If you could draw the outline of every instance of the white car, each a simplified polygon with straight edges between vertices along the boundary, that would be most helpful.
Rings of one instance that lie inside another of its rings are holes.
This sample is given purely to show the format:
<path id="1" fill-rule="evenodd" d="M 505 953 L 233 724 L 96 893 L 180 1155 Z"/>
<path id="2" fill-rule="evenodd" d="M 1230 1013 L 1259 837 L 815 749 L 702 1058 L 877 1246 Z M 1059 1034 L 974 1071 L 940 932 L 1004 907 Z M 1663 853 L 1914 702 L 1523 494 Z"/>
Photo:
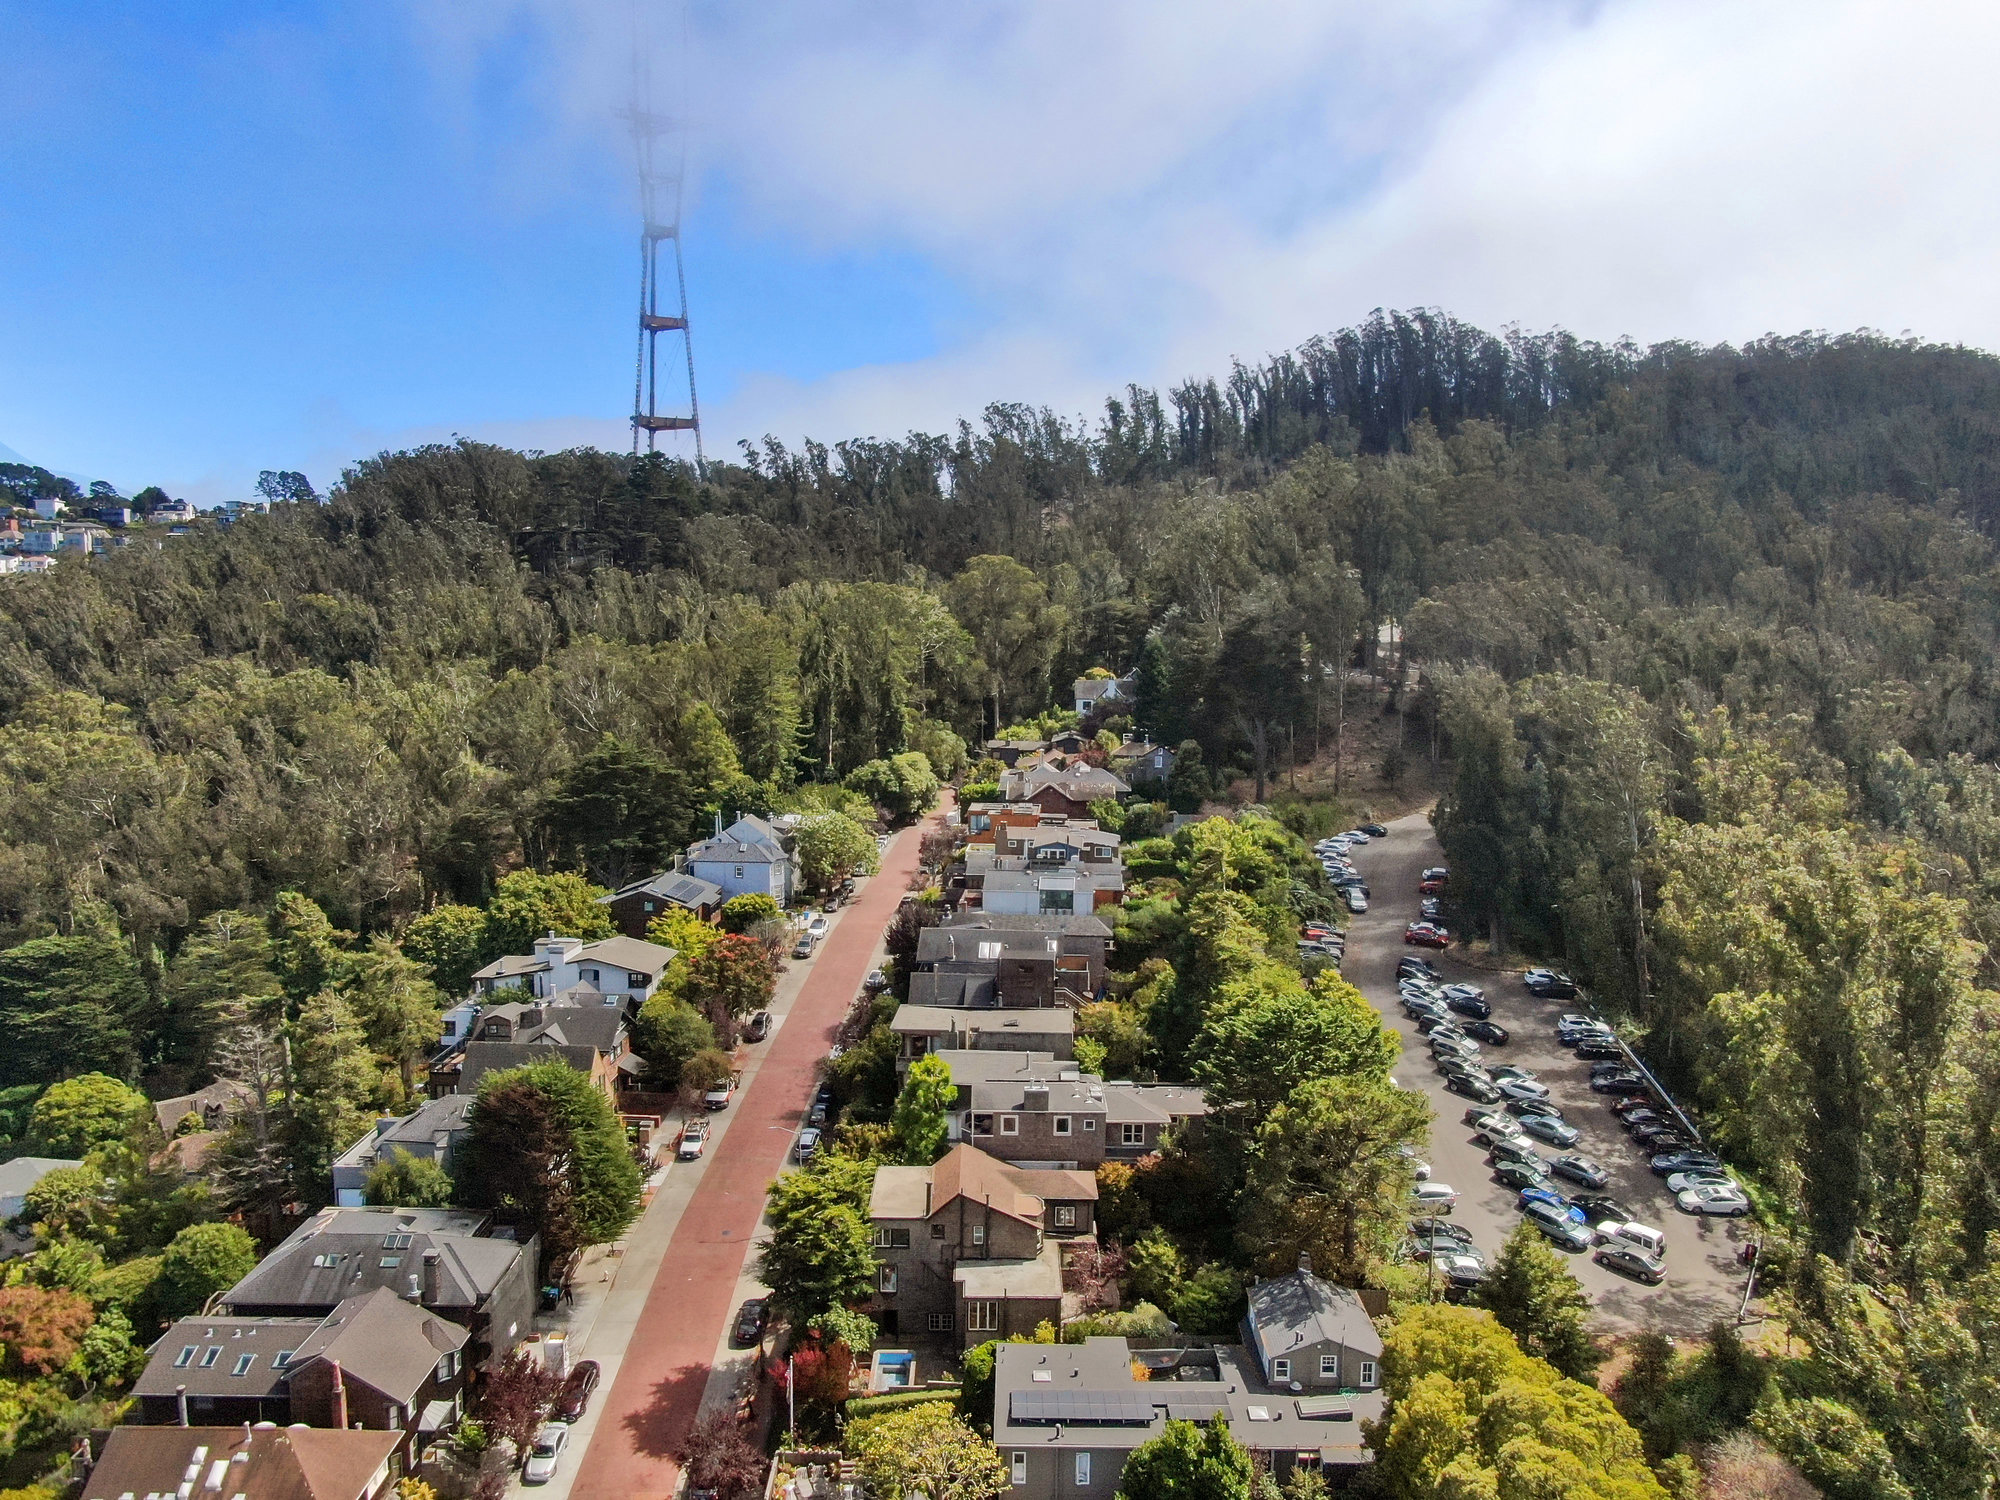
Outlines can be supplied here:
<path id="1" fill-rule="evenodd" d="M 1413 1207 L 1435 1213 L 1448 1213 L 1459 1196 L 1450 1185 L 1429 1181 L 1416 1183 L 1411 1192 L 1411 1203 Z"/>
<path id="2" fill-rule="evenodd" d="M 1416 1155 L 1415 1148 L 1406 1144 L 1398 1148 L 1398 1153 L 1410 1164 L 1414 1179 L 1419 1182 L 1427 1181 L 1431 1174 L 1431 1166 Z"/>
<path id="3" fill-rule="evenodd" d="M 1696 1170 L 1671 1174 L 1667 1179 L 1667 1185 L 1670 1191 L 1677 1195 L 1684 1192 L 1703 1187 L 1721 1187 L 1735 1189 L 1738 1185 L 1724 1173 L 1711 1170 Z"/>
<path id="4" fill-rule="evenodd" d="M 807 926 L 807 930 L 816 941 L 824 938 L 830 926 L 824 914 L 816 913 L 810 917 Z"/>
<path id="5" fill-rule="evenodd" d="M 523 1471 L 523 1480 L 529 1484 L 549 1483 L 554 1478 L 571 1431 L 567 1424 L 552 1422 L 545 1425 L 537 1437 Z"/>
<path id="6" fill-rule="evenodd" d="M 1614 1221 L 1602 1222 L 1595 1226 L 1600 1243 L 1606 1245 L 1617 1245 L 1636 1250 L 1655 1259 L 1663 1258 L 1666 1251 L 1666 1238 L 1662 1230 L 1634 1222 Z"/>
<path id="7" fill-rule="evenodd" d="M 1750 1202 L 1738 1187 L 1711 1185 L 1691 1188 L 1677 1194 L 1677 1203 L 1682 1211 L 1701 1216 L 1742 1217 L 1750 1213 Z"/>
<path id="8" fill-rule="evenodd" d="M 1366 844 L 1372 841 L 1370 836 L 1357 829 L 1348 831 L 1341 836 L 1353 844 Z"/>

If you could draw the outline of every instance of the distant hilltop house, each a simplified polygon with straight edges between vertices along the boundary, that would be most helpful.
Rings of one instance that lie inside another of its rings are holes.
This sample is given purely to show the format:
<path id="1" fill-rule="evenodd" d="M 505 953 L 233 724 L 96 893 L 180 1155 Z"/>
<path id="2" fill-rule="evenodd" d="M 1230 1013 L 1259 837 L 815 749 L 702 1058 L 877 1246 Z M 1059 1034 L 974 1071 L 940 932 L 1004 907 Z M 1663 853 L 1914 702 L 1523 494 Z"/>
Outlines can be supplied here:
<path id="1" fill-rule="evenodd" d="M 623 935 L 591 942 L 552 933 L 536 941 L 532 954 L 501 957 L 475 971 L 472 978 L 477 994 L 490 997 L 503 990 L 520 989 L 533 998 L 562 1003 L 599 1003 L 637 1008 L 656 991 L 676 952 L 672 948 Z"/>
<path id="2" fill-rule="evenodd" d="M 796 868 L 789 840 L 775 825 L 753 815 L 745 814 L 714 836 L 691 846 L 686 853 L 689 874 L 716 887 L 724 901 L 743 894 L 769 895 L 782 907 L 791 906 L 796 884 Z"/>
<path id="3" fill-rule="evenodd" d="M 1136 738 L 1128 734 L 1109 757 L 1111 768 L 1134 786 L 1151 783 L 1164 783 L 1171 777 L 1176 758 L 1175 752 L 1167 746 L 1156 744 L 1144 737 Z"/>
<path id="4" fill-rule="evenodd" d="M 1012 1335 L 1030 1335 L 1042 1321 L 1060 1326 L 1066 1314 L 1062 1275 L 1065 1243 L 1093 1243 L 1098 1184 L 1089 1172 L 1021 1170 L 961 1144 L 931 1166 L 883 1166 L 875 1174 L 869 1211 L 878 1268 L 870 1311 L 886 1333 L 902 1337 L 927 1335 L 957 1347 Z"/>
<path id="5" fill-rule="evenodd" d="M 644 939 L 650 923 L 673 910 L 685 911 L 706 922 L 713 919 L 725 899 L 720 886 L 683 871 L 664 871 L 632 883 L 598 901 L 608 908 L 613 923 L 628 937 Z"/>
<path id="6" fill-rule="evenodd" d="M 1086 676 L 1075 679 L 1072 685 L 1073 706 L 1076 713 L 1086 715 L 1108 705 L 1129 703 L 1134 696 L 1135 678 L 1129 675 L 1123 678 Z"/>

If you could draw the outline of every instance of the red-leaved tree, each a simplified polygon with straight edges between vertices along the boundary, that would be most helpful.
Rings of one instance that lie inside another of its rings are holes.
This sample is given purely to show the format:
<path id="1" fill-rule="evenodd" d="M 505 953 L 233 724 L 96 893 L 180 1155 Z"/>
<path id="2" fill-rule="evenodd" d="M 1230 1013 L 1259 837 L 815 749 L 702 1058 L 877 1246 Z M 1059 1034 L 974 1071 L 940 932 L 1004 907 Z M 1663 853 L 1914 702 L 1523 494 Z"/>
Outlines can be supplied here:
<path id="1" fill-rule="evenodd" d="M 32 1375 L 46 1375 L 63 1367 L 75 1353 L 82 1338 L 95 1321 L 95 1313 L 89 1300 L 74 1291 L 22 1285 L 0 1289 L 0 1341 L 11 1364 Z"/>
<path id="2" fill-rule="evenodd" d="M 762 1454 L 748 1441 L 741 1425 L 730 1412 L 721 1411 L 697 1421 L 673 1454 L 686 1476 L 688 1490 L 712 1489 L 720 1500 L 749 1500 L 762 1494 L 766 1468 Z"/>
<path id="3" fill-rule="evenodd" d="M 561 1388 L 561 1381 L 547 1369 L 538 1356 L 517 1348 L 487 1379 L 480 1394 L 479 1417 L 492 1434 L 509 1440 L 517 1462 L 524 1462 L 540 1430 L 550 1406 Z"/>

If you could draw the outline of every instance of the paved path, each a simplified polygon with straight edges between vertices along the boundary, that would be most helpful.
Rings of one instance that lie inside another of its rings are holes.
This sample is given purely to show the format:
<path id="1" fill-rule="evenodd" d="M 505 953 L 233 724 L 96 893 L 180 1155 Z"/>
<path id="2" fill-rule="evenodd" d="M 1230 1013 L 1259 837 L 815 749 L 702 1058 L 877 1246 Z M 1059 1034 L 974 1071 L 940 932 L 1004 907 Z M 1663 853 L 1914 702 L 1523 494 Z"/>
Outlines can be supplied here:
<path id="1" fill-rule="evenodd" d="M 1405 1046 L 1394 1073 L 1398 1081 L 1427 1095 L 1436 1113 L 1429 1156 L 1435 1180 L 1451 1184 L 1462 1194 L 1455 1214 L 1490 1260 L 1520 1219 L 1516 1194 L 1494 1180 L 1484 1152 L 1461 1122 L 1471 1102 L 1444 1089 L 1423 1037 L 1396 1004 L 1395 964 L 1407 952 L 1426 955 L 1450 978 L 1480 985 L 1511 1040 L 1489 1050 L 1493 1062 L 1526 1066 L 1551 1088 L 1553 1100 L 1584 1136 L 1574 1149 L 1598 1160 L 1612 1177 L 1607 1189 L 1668 1235 L 1668 1279 L 1649 1289 L 1578 1254 L 1562 1257 L 1592 1299 L 1598 1320 L 1614 1331 L 1649 1328 L 1675 1335 L 1700 1335 L 1714 1320 L 1732 1318 L 1742 1295 L 1744 1274 L 1735 1257 L 1747 1232 L 1740 1222 L 1683 1215 L 1609 1111 L 1609 1099 L 1588 1089 L 1588 1066 L 1554 1041 L 1553 1019 L 1576 1004 L 1538 1000 L 1527 994 L 1518 975 L 1476 971 L 1447 956 L 1407 947 L 1401 941 L 1405 924 L 1417 916 L 1417 884 L 1423 867 L 1446 863 L 1426 815 L 1418 813 L 1390 822 L 1391 837 L 1356 849 L 1352 861 L 1371 888 L 1370 910 L 1352 921 L 1343 973 L 1368 996 Z M 1561 1154 L 1557 1147 L 1537 1146 L 1545 1157 Z"/>
<path id="2" fill-rule="evenodd" d="M 874 959 L 882 930 L 893 914 L 917 865 L 921 825 L 900 833 L 883 858 L 881 874 L 867 882 L 826 939 L 755 1077 L 731 1107 L 729 1120 L 675 1225 L 614 1377 L 599 1401 L 595 1430 L 568 1492 L 578 1500 L 661 1500 L 673 1494 L 676 1474 L 669 1454 L 693 1422 L 709 1379 L 711 1363 L 733 1317 L 735 1292 L 756 1233 L 768 1185 L 782 1170 L 816 1083 L 816 1071 Z"/>

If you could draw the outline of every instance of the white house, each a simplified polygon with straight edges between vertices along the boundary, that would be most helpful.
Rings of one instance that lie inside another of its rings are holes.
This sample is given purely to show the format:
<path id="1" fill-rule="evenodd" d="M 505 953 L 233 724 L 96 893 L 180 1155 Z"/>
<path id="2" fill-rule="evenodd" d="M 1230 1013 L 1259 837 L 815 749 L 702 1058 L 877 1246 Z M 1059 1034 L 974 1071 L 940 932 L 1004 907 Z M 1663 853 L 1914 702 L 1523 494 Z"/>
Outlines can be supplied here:
<path id="1" fill-rule="evenodd" d="M 1071 684 L 1075 711 L 1080 715 L 1086 715 L 1103 705 L 1126 702 L 1133 696 L 1134 678 L 1105 678 L 1079 677 Z"/>
<path id="2" fill-rule="evenodd" d="M 54 1170 L 83 1166 L 81 1160 L 32 1157 L 18 1157 L 0 1166 L 0 1222 L 21 1215 L 25 1207 L 26 1196 L 41 1179 Z"/>
<path id="3" fill-rule="evenodd" d="M 791 905 L 795 883 L 795 862 L 782 833 L 770 823 L 753 815 L 743 814 L 730 827 L 688 849 L 688 863 L 690 874 L 719 888 L 725 900 L 748 893 L 770 895 L 782 906 Z"/>
<path id="4" fill-rule="evenodd" d="M 563 999 L 574 1005 L 599 996 L 603 1004 L 641 1004 L 656 991 L 677 950 L 643 940 L 620 935 L 588 943 L 579 938 L 550 935 L 536 941 L 533 954 L 507 956 L 486 965 L 471 976 L 478 994 L 489 996 L 503 987 L 521 987 L 536 999 Z"/>

